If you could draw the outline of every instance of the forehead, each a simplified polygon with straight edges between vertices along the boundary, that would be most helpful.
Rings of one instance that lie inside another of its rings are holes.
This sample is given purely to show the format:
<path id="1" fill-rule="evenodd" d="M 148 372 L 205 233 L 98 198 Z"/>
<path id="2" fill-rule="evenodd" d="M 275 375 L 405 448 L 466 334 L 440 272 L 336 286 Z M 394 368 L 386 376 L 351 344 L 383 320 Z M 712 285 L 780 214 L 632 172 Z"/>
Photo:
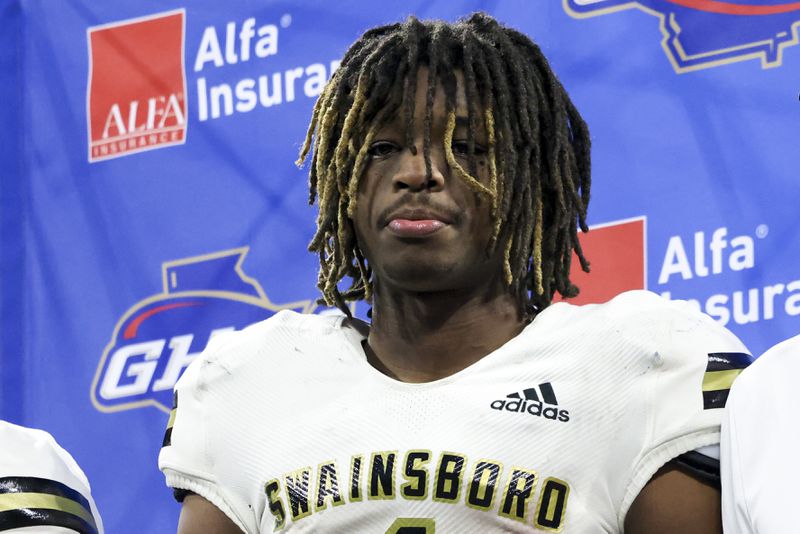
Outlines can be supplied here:
<path id="1" fill-rule="evenodd" d="M 457 109 L 462 108 L 465 112 L 468 104 L 465 86 L 464 72 L 460 69 L 455 69 L 451 72 L 455 80 L 455 105 Z M 430 69 L 425 65 L 421 65 L 417 71 L 416 76 L 416 92 L 415 97 L 418 102 L 425 102 L 427 98 L 427 90 L 429 82 Z M 434 104 L 445 102 L 445 94 L 443 76 L 437 74 L 437 84 Z"/>
<path id="2" fill-rule="evenodd" d="M 405 100 L 410 97 L 413 101 L 414 110 L 413 123 L 419 125 L 424 123 L 427 111 L 428 86 L 430 71 L 427 65 L 421 65 L 416 72 L 415 89 L 413 95 L 404 95 L 402 99 L 387 96 L 379 107 L 390 113 L 388 120 L 384 125 L 401 127 L 406 124 L 407 116 L 404 107 Z M 454 108 L 457 118 L 457 125 L 462 126 L 468 114 L 468 101 L 464 75 L 461 70 L 454 70 L 449 73 L 451 86 L 454 81 Z M 437 80 L 431 112 L 433 121 L 438 122 L 446 120 L 447 102 L 445 83 L 442 75 L 437 75 Z M 365 125 L 373 124 L 374 116 L 366 120 Z M 406 92 L 408 89 L 408 77 L 403 82 Z M 477 110 L 478 106 L 473 103 L 473 109 Z M 476 113 L 477 117 L 483 114 Z"/>

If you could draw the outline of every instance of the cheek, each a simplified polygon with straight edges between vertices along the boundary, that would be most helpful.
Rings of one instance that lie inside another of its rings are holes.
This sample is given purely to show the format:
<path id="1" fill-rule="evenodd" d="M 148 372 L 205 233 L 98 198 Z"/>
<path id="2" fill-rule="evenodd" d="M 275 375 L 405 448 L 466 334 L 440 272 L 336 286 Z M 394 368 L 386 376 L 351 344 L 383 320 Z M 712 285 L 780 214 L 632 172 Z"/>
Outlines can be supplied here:
<path id="1" fill-rule="evenodd" d="M 477 238 L 475 242 L 478 247 L 486 248 L 493 232 L 494 226 L 491 215 L 491 200 L 482 196 L 480 199 L 475 198 L 474 203 L 471 207 L 474 216 L 472 220 L 471 229 L 473 233 Z"/>
<path id="2" fill-rule="evenodd" d="M 484 184 L 489 185 L 491 180 L 490 173 L 490 169 L 489 162 L 486 155 L 477 159 L 477 172 L 478 176 L 476 177 L 480 182 Z"/>
<path id="3" fill-rule="evenodd" d="M 358 234 L 363 234 L 369 228 L 371 220 L 370 208 L 374 200 L 374 191 L 369 182 L 367 176 L 363 176 L 356 195 L 356 208 L 352 220 Z"/>
<path id="4" fill-rule="evenodd" d="M 366 214 L 370 210 L 365 210 L 365 208 L 373 206 L 378 199 L 380 188 L 383 178 L 383 174 L 375 170 L 373 165 L 369 165 L 359 180 L 357 195 L 356 199 L 358 216 L 360 217 Z"/>
<path id="5" fill-rule="evenodd" d="M 369 163 L 360 180 L 356 200 L 356 212 L 354 216 L 354 221 L 359 232 L 368 238 L 373 233 L 377 231 L 378 217 L 391 200 L 391 172 L 383 162 Z"/>
<path id="6" fill-rule="evenodd" d="M 371 247 L 372 237 L 374 233 L 372 221 L 372 217 L 368 208 L 370 204 L 367 198 L 360 194 L 357 199 L 356 212 L 352 220 L 358 245 L 363 255 L 369 259 Z"/>

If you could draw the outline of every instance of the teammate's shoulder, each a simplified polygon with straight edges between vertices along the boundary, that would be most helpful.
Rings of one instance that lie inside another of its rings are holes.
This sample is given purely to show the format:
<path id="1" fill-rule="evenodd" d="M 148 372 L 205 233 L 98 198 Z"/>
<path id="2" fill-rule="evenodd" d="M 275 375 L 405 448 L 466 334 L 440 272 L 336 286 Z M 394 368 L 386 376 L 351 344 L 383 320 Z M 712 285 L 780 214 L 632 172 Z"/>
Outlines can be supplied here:
<path id="1" fill-rule="evenodd" d="M 0 419 L 0 443 L 2 443 L 4 448 L 8 446 L 38 447 L 44 445 L 48 446 L 55 443 L 54 439 L 47 431 L 17 425 Z"/>
<path id="2" fill-rule="evenodd" d="M 753 362 L 741 375 L 736 382 L 736 389 L 740 391 L 775 386 L 783 382 L 789 382 L 800 373 L 800 334 L 772 346 Z"/>
<path id="3" fill-rule="evenodd" d="M 0 421 L 0 498 L 4 492 L 16 497 L 5 503 L 6 518 L 11 518 L 15 527 L 26 530 L 51 532 L 50 528 L 73 530 L 90 534 L 103 534 L 103 525 L 91 496 L 91 488 L 85 475 L 73 457 L 59 445 L 53 436 L 45 431 Z M 0 519 L 0 530 L 6 524 Z"/>
<path id="4" fill-rule="evenodd" d="M 800 335 L 796 335 L 775 345 L 762 354 L 750 368 L 757 370 L 772 371 L 785 365 L 791 365 L 800 366 Z"/>
<path id="5" fill-rule="evenodd" d="M 13 458 L 17 459 L 16 463 L 32 465 L 61 467 L 62 464 L 71 471 L 77 471 L 83 476 L 73 458 L 59 445 L 51 434 L 43 430 L 21 426 L 0 419 L 0 456 L 5 457 L 7 461 L 0 461 L 0 471 L 4 471 L 8 469 Z M 4 473 L 0 472 L 0 476 Z"/>

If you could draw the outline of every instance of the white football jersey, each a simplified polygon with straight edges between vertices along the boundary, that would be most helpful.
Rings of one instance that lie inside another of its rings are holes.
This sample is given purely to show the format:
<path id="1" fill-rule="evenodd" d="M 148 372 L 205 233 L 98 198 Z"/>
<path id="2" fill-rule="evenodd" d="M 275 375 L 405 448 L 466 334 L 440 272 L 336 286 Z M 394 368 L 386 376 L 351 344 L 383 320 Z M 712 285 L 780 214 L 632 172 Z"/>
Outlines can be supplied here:
<path id="1" fill-rule="evenodd" d="M 800 473 L 800 399 L 797 394 L 797 378 L 800 374 L 800 336 L 796 336 L 773 347 L 755 361 L 737 380 L 731 392 L 722 429 L 721 460 L 723 525 L 726 533 L 743 534 L 783 534 L 800 532 L 796 517 L 796 511 Z"/>
<path id="2" fill-rule="evenodd" d="M 103 524 L 91 495 L 89 482 L 81 469 L 69 453 L 59 446 L 49 433 L 0 421 L 0 532 L 27 534 L 39 533 L 46 534 L 103 534 Z"/>
<path id="3" fill-rule="evenodd" d="M 578 306 L 558 302 L 545 310 L 515 338 L 462 371 L 430 383 L 402 383 L 379 372 L 368 363 L 362 347 L 363 337 L 345 318 L 283 313 L 219 340 L 191 364 L 176 386 L 176 406 L 159 460 L 169 486 L 192 491 L 214 504 L 247 533 L 285 532 L 405 534 L 519 533 L 543 531 L 592 534 L 621 532 L 628 509 L 638 493 L 662 465 L 685 452 L 719 442 L 721 411 L 732 377 L 722 362 L 745 358 L 746 349 L 733 334 L 682 302 L 671 302 L 647 291 L 625 292 L 606 304 Z"/>

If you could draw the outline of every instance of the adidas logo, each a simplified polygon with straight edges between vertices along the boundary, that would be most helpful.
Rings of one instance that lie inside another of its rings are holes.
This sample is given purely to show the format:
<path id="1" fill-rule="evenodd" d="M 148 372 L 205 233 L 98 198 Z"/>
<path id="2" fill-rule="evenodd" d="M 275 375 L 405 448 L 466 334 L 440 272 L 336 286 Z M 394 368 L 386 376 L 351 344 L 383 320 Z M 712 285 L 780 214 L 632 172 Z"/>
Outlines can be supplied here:
<path id="1" fill-rule="evenodd" d="M 569 422 L 569 410 L 559 409 L 557 400 L 551 383 L 546 382 L 538 385 L 538 392 L 536 387 L 527 388 L 520 393 L 516 392 L 507 395 L 505 399 L 499 399 L 492 402 L 490 406 L 495 410 L 524 413 L 552 420 L 557 420 L 563 422 Z"/>

